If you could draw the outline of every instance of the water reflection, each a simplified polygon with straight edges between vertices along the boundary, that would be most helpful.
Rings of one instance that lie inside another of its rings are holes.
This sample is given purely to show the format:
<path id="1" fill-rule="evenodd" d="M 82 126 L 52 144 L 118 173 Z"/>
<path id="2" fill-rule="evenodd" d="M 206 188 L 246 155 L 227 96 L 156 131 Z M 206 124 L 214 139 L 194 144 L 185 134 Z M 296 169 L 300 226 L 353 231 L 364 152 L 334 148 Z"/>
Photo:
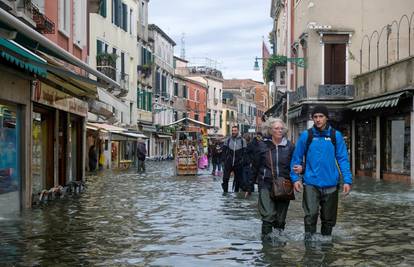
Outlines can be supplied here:
<path id="1" fill-rule="evenodd" d="M 246 200 L 241 193 L 222 195 L 220 181 L 206 174 L 195 177 L 171 177 L 172 163 L 148 163 L 148 173 L 138 175 L 132 172 L 124 173 L 110 173 L 88 177 L 86 191 L 81 196 L 60 200 L 23 213 L 20 217 L 0 220 L 0 265 L 11 264 L 30 266 L 66 265 L 131 266 L 333 266 L 412 266 L 414 262 L 414 215 L 412 211 L 414 206 L 414 191 L 412 187 L 401 184 L 376 182 L 372 180 L 358 180 L 351 195 L 340 200 L 338 220 L 332 240 L 317 239 L 305 244 L 303 237 L 303 215 L 300 197 L 291 204 L 287 219 L 288 225 L 283 237 L 275 236 L 272 242 L 262 244 L 260 237 L 261 224 L 257 212 L 257 194 Z"/>

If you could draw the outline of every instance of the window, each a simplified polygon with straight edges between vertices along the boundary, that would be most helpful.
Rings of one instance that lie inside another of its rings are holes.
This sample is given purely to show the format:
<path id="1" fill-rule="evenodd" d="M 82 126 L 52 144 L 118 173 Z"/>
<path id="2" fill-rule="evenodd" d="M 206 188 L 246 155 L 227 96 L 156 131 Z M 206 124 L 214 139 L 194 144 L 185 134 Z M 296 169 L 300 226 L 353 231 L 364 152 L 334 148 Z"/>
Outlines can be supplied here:
<path id="1" fill-rule="evenodd" d="M 175 82 L 174 85 L 174 96 L 178 96 L 178 88 L 179 86 L 177 82 Z"/>
<path id="2" fill-rule="evenodd" d="M 160 94 L 161 88 L 161 75 L 158 71 L 156 74 L 156 83 L 155 90 L 156 94 Z"/>
<path id="3" fill-rule="evenodd" d="M 141 23 L 144 27 L 145 23 L 146 25 L 145 20 L 146 20 L 145 15 L 145 3 L 143 0 L 140 11 L 140 17 Z"/>
<path id="4" fill-rule="evenodd" d="M 124 52 L 121 52 L 121 75 L 122 77 L 125 73 L 125 56 Z"/>
<path id="5" fill-rule="evenodd" d="M 285 85 L 285 71 L 281 71 L 280 74 L 280 85 Z"/>
<path id="6" fill-rule="evenodd" d="M 97 40 L 97 46 L 96 51 L 97 55 L 103 53 L 103 44 L 105 43 L 101 42 L 103 41 Z"/>
<path id="7" fill-rule="evenodd" d="M 372 176 L 372 172 L 375 171 L 376 165 L 376 146 L 375 148 L 376 140 L 376 123 L 375 119 L 366 119 L 368 120 L 356 121 L 356 149 L 355 153 L 356 159 L 356 170 L 358 176 Z"/>
<path id="8" fill-rule="evenodd" d="M 99 13 L 102 17 L 106 17 L 107 15 L 107 0 L 100 0 L 99 5 Z"/>
<path id="9" fill-rule="evenodd" d="M 58 5 L 59 11 L 59 30 L 68 35 L 70 34 L 70 14 L 71 16 L 70 7 L 70 0 L 59 0 L 59 7 Z"/>
<path id="10" fill-rule="evenodd" d="M 199 114 L 195 114 L 194 117 L 194 119 L 198 121 L 199 119 Z"/>
<path id="11" fill-rule="evenodd" d="M 148 102 L 147 111 L 150 111 L 151 113 L 152 109 L 152 93 L 150 92 L 148 92 L 147 96 L 148 100 L 147 100 Z"/>
<path id="12" fill-rule="evenodd" d="M 129 33 L 132 34 L 132 23 L 133 11 L 134 10 L 130 9 L 129 16 Z"/>
<path id="13" fill-rule="evenodd" d="M 128 32 L 128 6 L 126 4 L 122 3 L 122 15 L 121 28 L 126 32 Z"/>
<path id="14" fill-rule="evenodd" d="M 322 41 L 324 42 L 324 59 L 325 57 L 324 66 L 324 84 L 346 84 L 346 45 L 349 39 L 349 35 L 333 34 L 327 34 L 322 37 Z"/>
<path id="15" fill-rule="evenodd" d="M 182 89 L 183 91 L 183 98 L 187 98 L 187 89 L 186 85 L 183 85 Z"/>
<path id="16" fill-rule="evenodd" d="M 385 162 L 384 171 L 388 172 L 406 174 L 410 174 L 410 116 L 408 113 L 407 115 L 391 117 L 387 118 L 385 124 L 385 138 L 386 140 L 384 150 Z"/>

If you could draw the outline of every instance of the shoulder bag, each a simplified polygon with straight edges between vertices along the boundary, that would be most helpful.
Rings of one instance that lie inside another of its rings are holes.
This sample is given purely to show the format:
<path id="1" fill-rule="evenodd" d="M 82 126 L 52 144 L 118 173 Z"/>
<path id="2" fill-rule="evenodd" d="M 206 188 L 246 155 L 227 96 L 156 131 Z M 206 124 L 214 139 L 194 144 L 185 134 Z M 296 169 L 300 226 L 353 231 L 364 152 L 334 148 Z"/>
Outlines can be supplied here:
<path id="1" fill-rule="evenodd" d="M 273 162 L 272 153 L 271 155 L 271 150 L 269 150 L 270 161 L 272 174 L 272 183 L 270 195 L 273 200 L 294 200 L 295 198 L 293 189 L 293 185 L 290 179 L 287 179 L 283 177 L 276 177 L 274 173 Z"/>

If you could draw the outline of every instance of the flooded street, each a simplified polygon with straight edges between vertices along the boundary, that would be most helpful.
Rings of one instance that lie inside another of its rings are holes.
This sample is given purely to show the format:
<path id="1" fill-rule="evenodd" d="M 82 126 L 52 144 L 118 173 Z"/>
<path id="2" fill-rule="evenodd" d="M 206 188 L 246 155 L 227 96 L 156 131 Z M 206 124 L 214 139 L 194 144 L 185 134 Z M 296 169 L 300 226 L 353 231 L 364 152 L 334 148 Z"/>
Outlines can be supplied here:
<path id="1" fill-rule="evenodd" d="M 16 218 L 0 218 L 0 265 L 35 266 L 73 266 L 77 265 L 112 266 L 311 266 L 414 266 L 414 188 L 404 184 L 377 182 L 373 180 L 357 180 L 350 196 L 340 198 L 339 214 L 332 241 L 315 241 L 305 245 L 303 239 L 303 212 L 301 206 L 301 198 L 292 202 L 288 214 L 286 234 L 284 241 L 263 245 L 260 239 L 261 224 L 256 209 L 257 193 L 248 199 L 233 193 L 223 196 L 220 185 L 221 179 L 206 174 L 195 177 L 173 177 L 173 162 L 147 162 L 147 174 L 139 175 L 132 170 L 124 173 L 107 173 L 88 177 L 85 192 L 78 196 L 62 199 L 28 211 Z"/>

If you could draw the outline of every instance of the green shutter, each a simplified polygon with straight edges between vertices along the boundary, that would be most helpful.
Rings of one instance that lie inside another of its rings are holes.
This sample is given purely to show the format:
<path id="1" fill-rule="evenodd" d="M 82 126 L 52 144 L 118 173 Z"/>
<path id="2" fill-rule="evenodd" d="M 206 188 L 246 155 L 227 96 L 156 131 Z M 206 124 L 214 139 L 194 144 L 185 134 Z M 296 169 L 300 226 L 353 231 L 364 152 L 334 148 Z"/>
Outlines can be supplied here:
<path id="1" fill-rule="evenodd" d="M 99 14 L 104 17 L 108 16 L 107 15 L 107 5 L 106 1 L 108 0 L 100 0 L 99 7 Z"/>
<path id="2" fill-rule="evenodd" d="M 152 94 L 150 91 L 148 94 L 148 100 L 149 106 L 148 111 L 152 112 Z"/>
<path id="3" fill-rule="evenodd" d="M 143 110 L 147 110 L 146 101 L 146 97 L 147 93 L 144 89 L 142 97 L 142 108 Z"/>
<path id="4" fill-rule="evenodd" d="M 101 54 L 103 50 L 103 42 L 99 40 L 97 40 L 97 52 L 96 50 L 97 55 Z"/>

